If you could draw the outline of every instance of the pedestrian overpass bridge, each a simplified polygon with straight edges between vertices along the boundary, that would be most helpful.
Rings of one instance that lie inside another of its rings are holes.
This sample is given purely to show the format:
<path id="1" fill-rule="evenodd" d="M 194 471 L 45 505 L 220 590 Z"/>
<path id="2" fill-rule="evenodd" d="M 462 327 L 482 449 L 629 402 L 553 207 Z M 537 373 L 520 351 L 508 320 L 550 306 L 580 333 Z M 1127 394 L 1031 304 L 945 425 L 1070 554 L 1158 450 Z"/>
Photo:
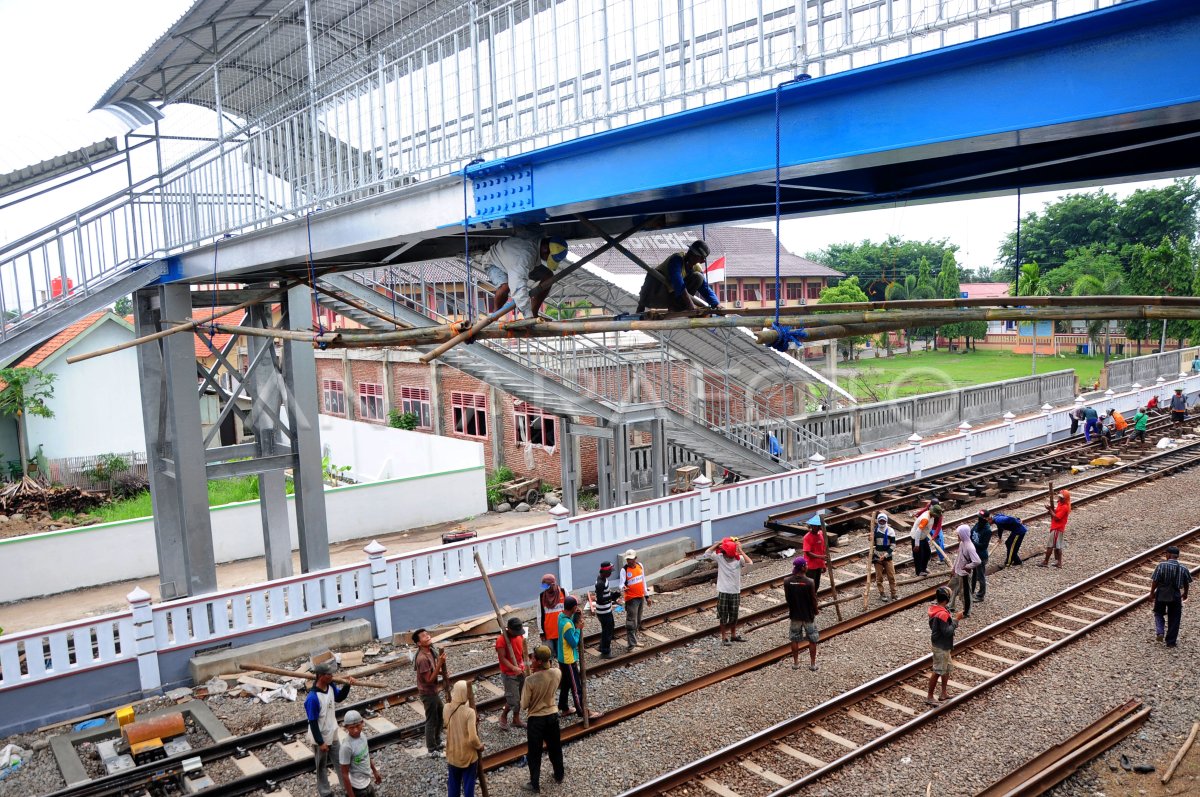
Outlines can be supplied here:
<path id="1" fill-rule="evenodd" d="M 514 224 L 538 222 L 569 239 L 772 217 L 788 217 L 1188 172 L 1200 166 L 1200 73 L 1189 66 L 1200 45 L 1200 6 L 1188 0 L 1135 0 L 1114 5 L 1093 0 L 764 0 L 751 10 L 722 3 L 621 0 L 351 3 L 334 0 L 217 3 L 200 0 L 97 104 L 153 123 L 159 152 L 174 139 L 159 132 L 160 106 L 186 104 L 212 110 L 212 140 L 174 162 L 160 155 L 149 175 L 123 190 L 0 249 L 0 357 L 7 361 L 117 297 L 134 292 L 139 334 L 191 317 L 197 285 L 239 285 L 224 296 L 284 303 L 282 319 L 259 307 L 246 324 L 308 329 L 313 298 L 349 316 L 356 306 L 374 308 L 362 323 L 397 314 L 394 277 L 420 280 L 420 263 L 488 245 Z M 215 589 L 204 477 L 262 473 L 269 575 L 289 572 L 283 468 L 294 470 L 303 569 L 327 565 L 311 346 L 247 342 L 246 377 L 234 391 L 201 371 L 202 388 L 223 391 L 227 412 L 240 413 L 238 391 L 255 401 L 243 421 L 256 441 L 207 449 L 200 434 L 193 346 L 169 338 L 138 348 L 163 579 L 179 595 Z M 473 345 L 453 364 L 557 414 L 597 420 L 575 431 L 603 437 L 620 501 L 626 427 L 644 423 L 699 455 L 750 475 L 784 471 L 820 450 L 799 424 L 765 404 L 741 419 L 715 418 L 641 396 L 598 394 L 550 367 L 563 353 L 552 348 L 522 353 Z M 721 389 L 753 397 L 766 373 L 774 383 L 808 378 L 799 366 L 732 330 L 679 336 L 657 344 L 719 375 Z M 604 293 L 583 271 L 561 285 L 562 299 Z M 433 322 L 434 307 L 408 306 L 405 323 Z M 589 344 L 594 359 L 631 367 L 604 344 Z M 391 274 L 383 285 L 350 274 L 383 267 Z M 782 457 L 765 444 L 768 431 L 783 440 Z M 326 293 L 301 283 L 321 277 Z M 621 296 L 600 304 L 616 311 Z"/>

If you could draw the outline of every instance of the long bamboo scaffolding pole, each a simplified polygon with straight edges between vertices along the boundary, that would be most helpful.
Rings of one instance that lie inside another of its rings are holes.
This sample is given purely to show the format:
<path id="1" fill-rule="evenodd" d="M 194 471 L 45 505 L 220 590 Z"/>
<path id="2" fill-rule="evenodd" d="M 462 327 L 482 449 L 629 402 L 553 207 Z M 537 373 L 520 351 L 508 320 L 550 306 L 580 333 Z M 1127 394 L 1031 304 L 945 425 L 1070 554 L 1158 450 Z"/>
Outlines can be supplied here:
<path id="1" fill-rule="evenodd" d="M 68 357 L 66 363 L 72 364 L 158 340 L 177 333 L 192 331 L 198 327 L 208 325 L 216 319 L 230 315 L 278 297 L 298 283 L 292 282 L 257 298 L 240 303 L 232 308 L 211 313 L 205 318 L 182 322 L 170 328 L 94 351 Z"/>
<path id="2" fill-rule="evenodd" d="M 813 304 L 782 307 L 782 315 L 808 315 L 847 311 L 933 309 L 996 307 L 1034 307 L 1089 306 L 1100 302 L 1108 306 L 1123 306 L 1130 305 L 1195 307 L 1200 306 L 1200 297 L 1180 296 L 1153 296 L 1124 295 L 1120 296 L 1037 296 L 907 300 L 897 300 L 881 302 L 868 302 Z M 735 309 L 722 307 L 707 312 L 717 315 L 755 317 L 774 316 L 775 311 L 773 307 Z M 685 316 L 690 313 L 666 313 L 667 318 Z"/>
<path id="3" fill-rule="evenodd" d="M 814 317 L 781 317 L 781 324 L 805 328 L 807 340 L 825 340 L 918 326 L 933 326 L 972 320 L 1126 320 L 1147 319 L 1200 320 L 1200 307 L 1123 307 L 1093 306 L 1076 308 L 1044 308 L 974 309 L 950 311 L 854 313 Z M 476 337 L 487 339 L 500 339 L 524 337 L 552 337 L 622 331 L 657 331 L 743 327 L 760 329 L 759 342 L 770 343 L 777 337 L 772 329 L 762 329 L 762 319 L 733 317 L 706 317 L 657 320 L 574 320 L 543 322 L 480 331 Z M 345 330 L 316 335 L 311 332 L 255 328 L 215 324 L 217 330 L 234 334 L 307 341 L 333 348 L 371 347 L 385 345 L 412 346 L 444 343 L 459 333 L 455 327 L 442 325 L 387 332 L 362 332 Z"/>
<path id="4" fill-rule="evenodd" d="M 422 363 L 428 363 L 436 359 L 459 343 L 470 340 L 487 327 L 515 309 L 515 301 L 509 300 L 502 307 L 478 320 L 474 325 L 456 334 L 433 350 L 423 355 L 419 358 Z"/>

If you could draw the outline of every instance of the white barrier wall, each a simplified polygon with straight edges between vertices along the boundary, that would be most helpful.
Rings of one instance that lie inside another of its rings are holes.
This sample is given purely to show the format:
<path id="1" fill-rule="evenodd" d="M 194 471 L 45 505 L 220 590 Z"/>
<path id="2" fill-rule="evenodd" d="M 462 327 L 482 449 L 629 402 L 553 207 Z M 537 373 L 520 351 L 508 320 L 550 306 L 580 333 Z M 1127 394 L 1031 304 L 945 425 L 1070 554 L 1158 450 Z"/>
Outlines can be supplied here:
<path id="1" fill-rule="evenodd" d="M 158 573 L 153 522 L 148 518 L 0 539 L 0 603 L 154 575 Z M 462 469 L 325 490 L 330 542 L 382 535 L 486 512 L 485 472 L 481 464 Z M 211 509 L 215 559 L 220 563 L 263 556 L 259 502 L 251 501 Z M 293 496 L 287 502 L 293 549 L 298 545 Z"/>
<path id="2" fill-rule="evenodd" d="M 349 476 L 357 481 L 375 481 L 484 466 L 484 449 L 481 443 L 391 428 L 387 426 L 349 420 L 322 414 L 319 418 L 322 447 L 334 466 L 350 466 Z"/>
<path id="3" fill-rule="evenodd" d="M 828 494 L 921 475 L 930 468 L 966 465 L 974 458 L 1002 456 L 1026 442 L 1038 443 L 1068 429 L 1070 404 L 1018 419 L 1008 413 L 1003 421 L 925 441 L 914 435 L 906 446 L 828 463 L 816 456 L 810 468 L 716 488 L 698 481 L 698 491 L 570 518 L 563 509 L 552 523 L 507 532 L 480 540 L 387 556 L 378 544 L 367 545 L 368 561 L 224 592 L 153 605 L 145 593 L 132 592 L 130 611 L 0 637 L 0 701 L 14 689 L 136 658 L 143 691 L 160 688 L 158 652 L 281 626 L 291 619 L 371 608 L 378 638 L 392 634 L 393 602 L 408 599 L 447 600 L 433 590 L 453 588 L 480 577 L 472 556 L 478 551 L 490 573 L 544 564 L 571 590 L 572 557 L 664 533 L 664 529 L 699 530 L 701 544 L 711 544 L 717 523 L 741 523 L 798 501 L 822 502 Z M 0 541 L 0 571 L 28 591 L 59 577 L 52 571 L 84 561 L 88 570 L 120 550 L 124 559 L 137 554 L 125 540 L 82 532 L 90 547 L 29 548 L 25 559 L 3 559 L 22 539 Z M 379 522 L 386 513 L 363 508 L 366 503 L 425 502 L 429 495 L 429 480 L 398 481 L 341 490 L 346 499 L 330 501 L 330 518 L 368 512 L 355 520 L 354 532 L 371 534 L 366 523 Z M 1200 373 L 1086 401 L 1100 411 L 1112 406 L 1127 414 L 1156 394 L 1163 400 L 1178 386 L 1192 397 L 1200 390 Z M 44 539 L 67 540 L 82 533 L 36 535 Z M 73 578 L 90 578 L 80 567 L 71 571 Z M 482 486 L 482 468 L 468 471 Z M 468 512 L 456 494 L 457 506 Z M 400 493 L 406 483 L 413 492 Z M 141 640 L 135 653 L 133 637 Z"/>

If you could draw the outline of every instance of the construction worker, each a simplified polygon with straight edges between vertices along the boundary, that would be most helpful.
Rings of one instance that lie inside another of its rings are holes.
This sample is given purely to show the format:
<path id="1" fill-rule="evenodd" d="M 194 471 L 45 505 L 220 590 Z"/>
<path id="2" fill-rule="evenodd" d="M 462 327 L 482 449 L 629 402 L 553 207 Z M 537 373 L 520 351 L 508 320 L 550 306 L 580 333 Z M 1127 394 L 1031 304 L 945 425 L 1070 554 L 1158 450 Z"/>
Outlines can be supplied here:
<path id="1" fill-rule="evenodd" d="M 328 776 L 328 770 L 332 768 L 339 772 L 340 750 L 335 705 L 347 699 L 354 678 L 347 678 L 348 684 L 341 686 L 333 686 L 333 678 L 337 668 L 336 661 L 330 660 L 314 665 L 315 682 L 305 701 L 305 710 L 310 732 L 315 745 L 313 758 L 317 783 L 317 792 L 320 797 L 329 797 L 333 792 Z"/>
<path id="2" fill-rule="evenodd" d="M 1183 388 L 1176 388 L 1173 396 L 1171 397 L 1169 405 L 1171 419 L 1176 429 L 1181 428 L 1187 416 L 1187 399 L 1183 392 Z"/>
<path id="3" fill-rule="evenodd" d="M 1055 560 L 1055 567 L 1061 569 L 1063 551 L 1066 545 L 1065 532 L 1071 509 L 1071 499 L 1070 492 L 1066 489 L 1059 491 L 1057 502 L 1052 496 L 1047 508 L 1051 518 L 1049 536 L 1043 562 L 1038 565 L 1046 568 L 1053 552 Z"/>
<path id="4" fill-rule="evenodd" d="M 1133 436 L 1134 441 L 1140 443 L 1145 443 L 1148 427 L 1149 417 L 1147 408 L 1143 407 L 1138 409 L 1137 413 L 1133 416 L 1133 423 L 1134 427 Z"/>
<path id="5" fill-rule="evenodd" d="M 873 534 L 873 545 L 871 553 L 871 559 L 873 566 L 875 583 L 881 600 L 886 601 L 883 590 L 883 582 L 886 575 L 890 588 L 891 600 L 897 600 L 897 591 L 893 558 L 895 541 L 897 536 L 895 530 L 890 526 L 888 513 L 881 511 L 877 513 Z"/>
<path id="6" fill-rule="evenodd" d="M 541 638 L 550 646 L 552 651 L 556 650 L 558 635 L 558 618 L 563 609 L 566 594 L 557 583 L 556 577 L 552 574 L 545 574 L 541 580 L 538 604 L 538 626 Z"/>
<path id="7" fill-rule="evenodd" d="M 631 651 L 640 645 L 636 634 L 640 629 L 644 605 L 650 605 L 651 601 L 646 589 L 644 568 L 637 560 L 637 552 L 633 549 L 629 549 L 623 555 L 623 565 L 620 577 L 621 592 L 626 611 L 627 650 Z"/>
<path id="8" fill-rule="evenodd" d="M 693 311 L 699 309 L 696 300 L 697 296 L 711 308 L 719 308 L 719 300 L 705 277 L 705 266 L 710 250 L 706 242 L 697 240 L 693 242 L 686 251 L 672 254 L 655 269 L 655 273 L 648 273 L 641 289 L 637 311 L 642 314 L 648 307 L 673 311 Z"/>
<path id="9" fill-rule="evenodd" d="M 497 312 L 508 300 L 510 295 L 523 318 L 536 318 L 541 306 L 549 292 L 549 279 L 568 254 L 568 243 L 561 237 L 545 237 L 537 227 L 518 228 L 515 234 L 493 245 L 484 256 L 487 279 L 496 286 L 490 311 Z"/>
<path id="10" fill-rule="evenodd" d="M 542 645 L 533 650 L 533 674 L 527 678 L 522 691 L 521 710 L 527 717 L 527 751 L 526 760 L 531 781 L 521 786 L 524 791 L 540 793 L 540 775 L 543 746 L 550 760 L 555 781 L 561 783 L 565 776 L 558 714 L 554 697 L 560 686 L 561 670 L 549 665 L 553 654 L 548 646 Z"/>

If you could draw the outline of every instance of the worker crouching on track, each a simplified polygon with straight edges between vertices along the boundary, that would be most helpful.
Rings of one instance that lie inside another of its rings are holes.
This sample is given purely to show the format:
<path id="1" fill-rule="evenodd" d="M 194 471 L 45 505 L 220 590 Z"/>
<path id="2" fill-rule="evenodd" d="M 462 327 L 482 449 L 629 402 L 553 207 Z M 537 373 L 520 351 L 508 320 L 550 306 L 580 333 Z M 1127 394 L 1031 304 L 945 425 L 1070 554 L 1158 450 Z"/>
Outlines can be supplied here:
<path id="1" fill-rule="evenodd" d="M 370 757 L 369 747 L 366 737 L 362 735 L 363 719 L 359 711 L 351 710 L 346 712 L 343 723 L 348 737 L 340 744 L 339 757 L 341 780 L 347 797 L 376 797 L 375 785 L 380 784 L 382 780 L 381 774 Z"/>
<path id="2" fill-rule="evenodd" d="M 928 620 L 931 633 L 931 642 L 933 659 L 932 668 L 928 683 L 926 703 L 932 706 L 938 705 L 939 700 L 934 699 L 934 691 L 940 677 L 940 701 L 947 701 L 947 687 L 949 678 L 952 672 L 952 652 L 954 637 L 958 622 L 964 615 L 960 612 L 954 616 L 948 608 L 952 593 L 945 587 L 939 587 L 936 592 L 936 601 L 928 608 Z"/>
<path id="3" fill-rule="evenodd" d="M 712 308 L 719 308 L 719 300 L 705 277 L 705 263 L 711 251 L 705 241 L 694 241 L 686 251 L 672 254 L 651 273 L 647 273 L 640 293 L 637 312 L 642 313 L 649 308 L 663 309 L 680 312 L 698 310 L 702 305 L 697 305 L 696 296 Z"/>
<path id="4" fill-rule="evenodd" d="M 1134 428 L 1132 434 L 1133 440 L 1140 444 L 1145 444 L 1149 420 L 1148 409 L 1144 407 L 1138 409 L 1132 420 Z"/>
<path id="5" fill-rule="evenodd" d="M 877 592 L 883 602 L 887 600 L 883 592 L 883 582 L 885 574 L 890 587 L 890 600 L 897 600 L 897 590 L 893 557 L 896 534 L 895 530 L 890 526 L 889 517 L 886 512 L 880 511 L 876 517 L 873 533 L 873 543 L 871 555 Z"/>
<path id="6" fill-rule="evenodd" d="M 338 730 L 334 704 L 344 701 L 348 695 L 354 678 L 347 679 L 350 683 L 339 687 L 332 684 L 337 665 L 331 660 L 315 665 L 316 680 L 305 701 L 305 709 L 310 731 L 314 742 L 314 761 L 318 796 L 329 797 L 333 793 L 328 777 L 329 768 L 338 768 L 340 758 Z"/>
<path id="7" fill-rule="evenodd" d="M 1006 551 L 1005 566 L 1016 565 L 1022 565 L 1023 561 L 1019 556 L 1019 549 L 1027 532 L 1027 528 L 1019 518 L 1001 513 L 997 513 L 991 517 L 997 529 L 998 539 L 1002 537 L 1004 531 L 1008 531 L 1009 535 L 1005 543 Z"/>
<path id="8" fill-rule="evenodd" d="M 969 582 L 971 572 L 980 566 L 981 560 L 971 540 L 971 528 L 965 524 L 960 524 L 956 530 L 956 535 L 959 541 L 956 558 L 952 568 L 952 576 L 950 581 L 951 597 L 949 610 L 953 613 L 956 609 L 959 597 L 963 600 L 963 607 L 962 617 L 970 617 L 972 595 Z"/>
<path id="9" fill-rule="evenodd" d="M 1051 517 L 1049 534 L 1043 562 L 1039 563 L 1039 567 L 1047 567 L 1052 553 L 1055 559 L 1055 567 L 1061 569 L 1063 552 L 1066 546 L 1065 532 L 1071 509 L 1071 500 L 1069 491 L 1065 489 L 1058 492 L 1058 501 L 1052 495 L 1047 507 Z"/>
<path id="10" fill-rule="evenodd" d="M 746 640 L 737 633 L 740 604 L 741 578 L 743 564 L 751 564 L 752 560 L 746 555 L 739 541 L 733 537 L 726 537 L 720 542 L 710 547 L 701 557 L 715 562 L 717 567 L 717 614 L 722 643 L 726 645 Z"/>
<path id="11" fill-rule="evenodd" d="M 543 745 L 550 760 L 555 781 L 561 783 L 565 776 L 558 714 L 555 704 L 555 693 L 560 686 L 561 670 L 549 666 L 553 653 L 547 645 L 540 645 L 533 652 L 533 674 L 527 678 L 522 692 L 521 709 L 527 715 L 527 754 L 526 758 L 531 782 L 522 785 L 523 791 L 540 792 L 540 776 Z"/>
<path id="12" fill-rule="evenodd" d="M 788 605 L 790 625 L 789 636 L 793 661 L 793 669 L 799 669 L 799 648 L 806 640 L 809 644 L 810 670 L 814 671 L 818 670 L 817 657 L 817 649 L 819 634 L 815 620 L 819 608 L 815 583 L 805 575 L 807 564 L 805 557 L 800 556 L 793 559 L 793 573 L 783 581 L 785 597 Z"/>
<path id="13" fill-rule="evenodd" d="M 459 680 L 453 684 L 450 703 L 446 710 L 444 726 L 446 735 L 446 757 L 448 769 L 448 797 L 474 797 L 479 758 L 484 746 L 478 734 L 475 708 L 470 707 L 469 694 L 470 686 L 466 680 Z"/>

